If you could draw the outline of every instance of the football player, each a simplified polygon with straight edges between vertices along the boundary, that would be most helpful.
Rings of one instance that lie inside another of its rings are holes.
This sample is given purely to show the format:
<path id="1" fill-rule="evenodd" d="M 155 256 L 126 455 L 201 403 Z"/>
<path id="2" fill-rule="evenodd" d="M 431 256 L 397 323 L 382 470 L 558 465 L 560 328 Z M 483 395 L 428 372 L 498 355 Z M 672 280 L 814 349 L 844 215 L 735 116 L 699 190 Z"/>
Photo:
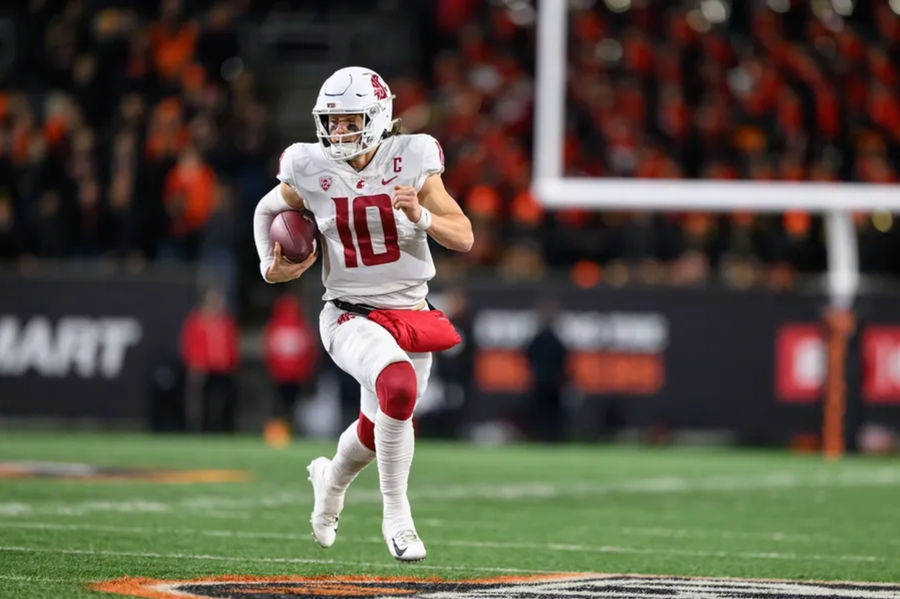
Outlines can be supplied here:
<path id="1" fill-rule="evenodd" d="M 263 279 L 274 284 L 299 278 L 316 259 L 317 252 L 295 265 L 282 258 L 280 245 L 269 242 L 269 227 L 279 211 L 306 208 L 313 213 L 322 238 L 324 306 L 320 314 L 320 338 L 334 362 L 360 382 L 361 408 L 358 419 L 341 434 L 334 458 L 318 457 L 307 466 L 315 497 L 311 520 L 314 539 L 324 548 L 333 545 L 346 491 L 361 470 L 376 458 L 383 501 L 382 535 L 392 556 L 401 561 L 423 560 L 427 552 L 414 524 L 407 493 L 408 476 L 414 452 L 413 409 L 427 386 L 432 359 L 431 353 L 405 351 L 389 331 L 362 315 L 368 308 L 427 310 L 428 281 L 436 274 L 427 239 L 428 235 L 448 249 L 465 252 L 474 245 L 471 223 L 443 185 L 444 156 L 440 145 L 432 136 L 398 134 L 399 122 L 392 119 L 392 97 L 388 84 L 375 72 L 362 66 L 338 69 L 322 85 L 313 111 L 318 143 L 293 143 L 280 158 L 278 185 L 259 201 L 254 218 L 254 232 Z"/>

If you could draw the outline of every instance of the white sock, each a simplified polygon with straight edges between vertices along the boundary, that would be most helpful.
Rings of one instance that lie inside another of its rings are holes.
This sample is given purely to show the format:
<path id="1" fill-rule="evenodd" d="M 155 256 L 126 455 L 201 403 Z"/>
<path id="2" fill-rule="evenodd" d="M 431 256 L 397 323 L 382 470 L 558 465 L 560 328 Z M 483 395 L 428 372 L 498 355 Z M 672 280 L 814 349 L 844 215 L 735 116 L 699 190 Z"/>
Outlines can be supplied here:
<path id="1" fill-rule="evenodd" d="M 379 410 L 376 414 L 375 425 L 375 443 L 381 493 L 383 498 L 383 531 L 385 535 L 392 534 L 402 528 L 413 528 L 413 521 L 407 495 L 408 478 L 414 452 L 414 431 L 411 419 L 399 420 L 390 417 Z"/>
<path id="2" fill-rule="evenodd" d="M 357 476 L 375 457 L 375 452 L 364 446 L 358 437 L 357 430 L 358 420 L 352 423 L 341 435 L 338 442 L 336 453 L 332 459 L 327 478 L 329 497 L 340 497 L 340 504 L 337 511 L 342 507 L 344 494 L 352 482 Z"/>

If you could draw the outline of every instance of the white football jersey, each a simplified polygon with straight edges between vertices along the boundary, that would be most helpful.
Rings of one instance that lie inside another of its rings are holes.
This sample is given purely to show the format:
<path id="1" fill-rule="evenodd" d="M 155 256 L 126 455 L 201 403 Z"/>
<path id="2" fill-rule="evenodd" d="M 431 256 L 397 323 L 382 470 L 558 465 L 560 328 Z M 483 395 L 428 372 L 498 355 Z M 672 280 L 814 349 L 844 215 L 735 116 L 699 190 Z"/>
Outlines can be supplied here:
<path id="1" fill-rule="evenodd" d="M 425 231 L 415 228 L 402 211 L 392 208 L 394 185 L 408 185 L 420 190 L 428 176 L 444 172 L 443 153 L 438 141 L 427 134 L 392 136 L 382 141 L 370 163 L 359 172 L 345 162 L 327 159 L 319 143 L 297 143 L 287 147 L 280 160 L 278 179 L 292 187 L 303 199 L 306 206 L 314 215 L 324 243 L 323 266 L 324 300 L 336 299 L 386 308 L 410 308 L 422 302 L 428 291 L 427 282 L 436 274 Z"/>

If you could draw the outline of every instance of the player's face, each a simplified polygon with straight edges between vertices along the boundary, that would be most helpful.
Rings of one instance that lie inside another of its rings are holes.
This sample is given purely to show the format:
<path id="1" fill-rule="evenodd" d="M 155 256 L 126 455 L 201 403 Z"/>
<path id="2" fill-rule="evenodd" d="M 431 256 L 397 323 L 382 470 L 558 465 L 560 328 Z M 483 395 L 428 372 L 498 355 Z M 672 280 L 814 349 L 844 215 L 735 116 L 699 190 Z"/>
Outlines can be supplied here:
<path id="1" fill-rule="evenodd" d="M 330 135 L 332 135 L 331 141 L 334 143 L 355 143 L 359 138 L 358 134 L 347 137 L 337 137 L 344 135 L 361 132 L 365 123 L 361 114 L 336 114 L 328 116 L 328 130 Z"/>

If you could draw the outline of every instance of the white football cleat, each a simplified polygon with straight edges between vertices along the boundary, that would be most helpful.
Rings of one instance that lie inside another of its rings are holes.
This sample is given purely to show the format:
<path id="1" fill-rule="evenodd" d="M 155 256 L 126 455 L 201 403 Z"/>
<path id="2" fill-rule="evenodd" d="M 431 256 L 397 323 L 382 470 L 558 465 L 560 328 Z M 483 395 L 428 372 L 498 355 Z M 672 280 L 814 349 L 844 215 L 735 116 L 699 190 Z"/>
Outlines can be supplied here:
<path id="1" fill-rule="evenodd" d="M 307 467 L 309 475 L 308 479 L 312 484 L 314 495 L 314 506 L 310 519 L 313 537 L 321 547 L 326 548 L 332 546 L 336 538 L 339 516 L 343 503 L 342 498 L 328 497 L 326 476 L 331 460 L 325 457 L 320 457 L 313 460 Z"/>
<path id="2" fill-rule="evenodd" d="M 396 559 L 400 561 L 419 561 L 425 559 L 426 555 L 424 544 L 414 529 L 408 528 L 398 531 L 389 538 L 385 535 L 385 540 L 390 553 Z"/>

